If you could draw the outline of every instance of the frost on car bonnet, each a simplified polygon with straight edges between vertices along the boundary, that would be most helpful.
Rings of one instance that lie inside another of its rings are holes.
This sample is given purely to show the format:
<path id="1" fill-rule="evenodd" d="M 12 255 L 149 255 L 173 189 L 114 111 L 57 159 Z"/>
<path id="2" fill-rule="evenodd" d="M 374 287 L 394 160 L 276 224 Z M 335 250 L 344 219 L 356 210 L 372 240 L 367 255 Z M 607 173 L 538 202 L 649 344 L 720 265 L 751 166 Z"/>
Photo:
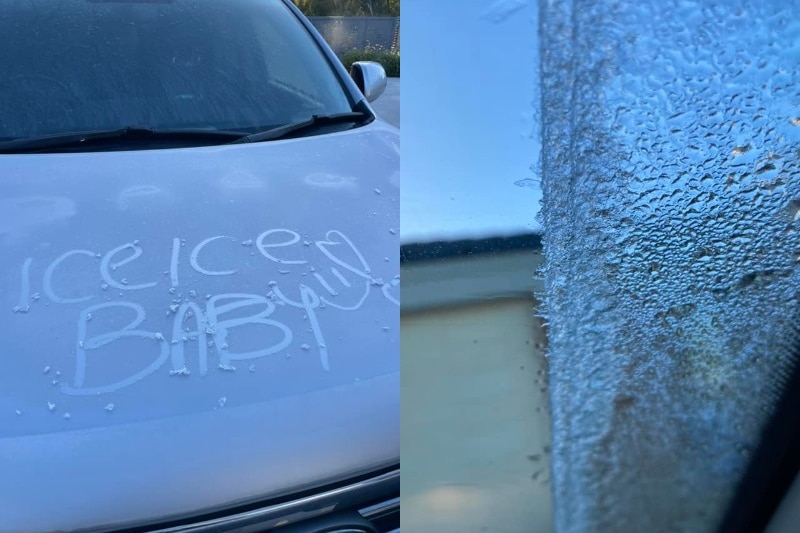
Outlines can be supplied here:
<path id="1" fill-rule="evenodd" d="M 549 320 L 555 517 L 557 531 L 708 531 L 718 523 L 780 390 L 780 376 L 790 363 L 800 288 L 800 174 L 800 82 L 798 2 L 766 2 L 542 0 L 541 17 L 544 224 L 546 228 L 546 312 Z"/>

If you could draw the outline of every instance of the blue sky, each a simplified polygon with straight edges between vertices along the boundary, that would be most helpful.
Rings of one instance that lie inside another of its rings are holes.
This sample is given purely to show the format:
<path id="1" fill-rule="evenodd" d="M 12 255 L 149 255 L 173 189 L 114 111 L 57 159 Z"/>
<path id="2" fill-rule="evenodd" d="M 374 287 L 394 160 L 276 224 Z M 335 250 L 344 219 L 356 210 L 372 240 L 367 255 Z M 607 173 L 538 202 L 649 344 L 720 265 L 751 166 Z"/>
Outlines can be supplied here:
<path id="1" fill-rule="evenodd" d="M 403 55 L 402 99 L 401 238 L 404 243 L 517 234 L 541 230 L 534 218 L 539 209 L 541 191 L 536 185 L 537 174 L 529 168 L 539 162 L 538 128 L 534 128 L 537 114 L 532 104 L 538 105 L 538 52 L 535 2 L 531 0 L 463 0 L 456 2 L 405 0 L 402 6 L 401 44 Z M 525 186 L 514 185 L 522 180 Z"/>

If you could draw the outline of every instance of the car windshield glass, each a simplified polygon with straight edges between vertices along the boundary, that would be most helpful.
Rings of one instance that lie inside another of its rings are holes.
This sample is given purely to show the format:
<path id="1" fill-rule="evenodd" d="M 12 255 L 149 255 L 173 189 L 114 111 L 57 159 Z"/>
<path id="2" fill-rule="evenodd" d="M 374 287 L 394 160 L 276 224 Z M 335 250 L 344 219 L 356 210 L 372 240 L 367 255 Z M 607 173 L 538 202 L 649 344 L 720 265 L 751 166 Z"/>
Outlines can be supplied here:
<path id="1" fill-rule="evenodd" d="M 0 3 L 0 141 L 68 132 L 106 130 L 134 126 L 157 129 L 198 128 L 251 132 L 303 120 L 315 114 L 334 114 L 352 111 L 351 101 L 324 54 L 291 11 L 280 0 L 198 0 L 150 1 L 32 0 Z"/>

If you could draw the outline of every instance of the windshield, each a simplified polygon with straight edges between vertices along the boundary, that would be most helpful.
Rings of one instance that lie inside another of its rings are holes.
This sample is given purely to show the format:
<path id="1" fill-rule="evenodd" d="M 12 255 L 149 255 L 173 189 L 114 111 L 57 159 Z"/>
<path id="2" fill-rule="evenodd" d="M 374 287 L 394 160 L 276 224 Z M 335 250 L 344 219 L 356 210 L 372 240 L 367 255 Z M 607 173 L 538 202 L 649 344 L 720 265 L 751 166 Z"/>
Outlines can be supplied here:
<path id="1" fill-rule="evenodd" d="M 138 126 L 156 129 L 195 128 L 252 132 L 306 119 L 315 114 L 335 114 L 353 110 L 341 83 L 320 48 L 290 10 L 280 0 L 183 0 L 165 1 L 29 0 L 0 2 L 0 140 Z"/>

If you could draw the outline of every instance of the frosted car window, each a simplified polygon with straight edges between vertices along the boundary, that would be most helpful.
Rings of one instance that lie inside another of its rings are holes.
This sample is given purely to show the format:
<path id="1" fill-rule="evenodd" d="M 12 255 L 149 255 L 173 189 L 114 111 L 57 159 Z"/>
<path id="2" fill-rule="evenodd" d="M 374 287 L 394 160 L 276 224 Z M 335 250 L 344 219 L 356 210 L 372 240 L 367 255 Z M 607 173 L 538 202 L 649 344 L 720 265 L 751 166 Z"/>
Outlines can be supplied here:
<path id="1" fill-rule="evenodd" d="M 103 130 L 131 126 L 159 128 L 203 128 L 229 130 L 255 130 L 304 119 L 311 115 L 351 111 L 350 102 L 323 54 L 293 14 L 279 1 L 234 0 L 229 2 L 175 0 L 171 2 L 99 2 L 67 0 L 55 8 L 48 1 L 0 3 L 0 73 L 0 139 L 78 131 Z M 291 57 L 292 71 L 284 68 Z"/>
<path id="2" fill-rule="evenodd" d="M 543 183 L 553 428 L 553 470 L 556 526 L 559 531 L 652 530 L 707 531 L 717 525 L 780 390 L 780 375 L 790 360 L 800 285 L 798 258 L 800 102 L 797 2 L 697 1 L 661 2 L 544 1 L 541 6 L 543 121 Z"/>

